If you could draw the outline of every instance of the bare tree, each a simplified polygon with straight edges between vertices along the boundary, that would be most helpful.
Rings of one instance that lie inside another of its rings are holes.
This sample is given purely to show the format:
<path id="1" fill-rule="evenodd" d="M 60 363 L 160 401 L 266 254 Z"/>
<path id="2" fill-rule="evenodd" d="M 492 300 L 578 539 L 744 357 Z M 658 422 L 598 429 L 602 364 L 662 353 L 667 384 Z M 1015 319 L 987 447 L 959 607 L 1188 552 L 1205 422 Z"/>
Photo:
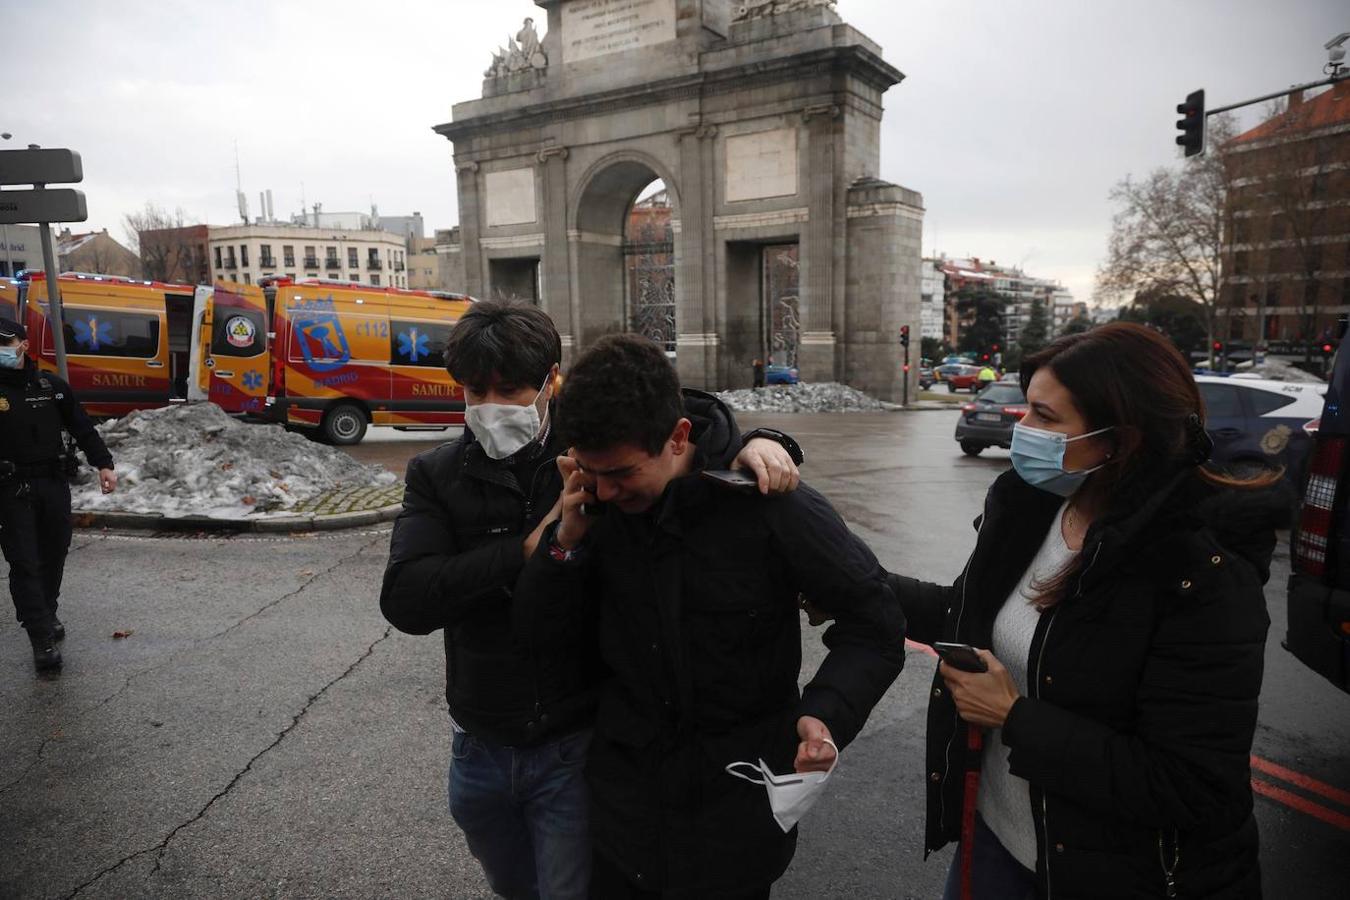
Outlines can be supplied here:
<path id="1" fill-rule="evenodd" d="M 200 255 L 185 230 L 189 224 L 181 207 L 171 213 L 148 201 L 142 210 L 125 215 L 123 221 L 124 228 L 130 247 L 140 256 L 143 277 L 153 280 L 194 282 L 199 281 Z"/>
<path id="2" fill-rule="evenodd" d="M 1159 168 L 1140 181 L 1127 177 L 1112 190 L 1110 197 L 1120 206 L 1113 220 L 1106 261 L 1097 272 L 1097 293 L 1118 301 L 1144 290 L 1185 297 L 1198 303 L 1203 310 L 1208 342 L 1212 348 L 1217 313 L 1224 296 L 1223 246 L 1232 213 L 1227 202 L 1228 185 L 1225 160 L 1236 127 L 1229 117 L 1213 117 L 1208 124 L 1207 153 L 1190 159 L 1177 168 Z"/>

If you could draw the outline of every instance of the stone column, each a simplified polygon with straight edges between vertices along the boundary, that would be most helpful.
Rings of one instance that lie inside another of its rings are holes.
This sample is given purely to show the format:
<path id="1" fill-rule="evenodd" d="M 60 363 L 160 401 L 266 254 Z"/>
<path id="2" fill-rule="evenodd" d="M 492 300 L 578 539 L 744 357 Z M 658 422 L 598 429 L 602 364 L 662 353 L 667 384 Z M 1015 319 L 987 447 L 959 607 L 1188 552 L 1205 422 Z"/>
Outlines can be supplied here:
<path id="1" fill-rule="evenodd" d="M 836 207 L 835 162 L 835 125 L 840 113 L 840 108 L 831 104 L 806 108 L 801 115 L 807 126 L 809 186 L 807 201 L 809 217 L 800 246 L 802 332 L 797 365 L 804 381 L 831 381 L 840 377 L 836 371 L 835 292 Z"/>
<path id="2" fill-rule="evenodd" d="M 543 223 L 545 238 L 541 276 L 542 288 L 541 307 L 551 316 L 566 346 L 572 343 L 572 317 L 570 265 L 570 250 L 567 231 L 567 202 L 566 161 L 570 153 L 566 147 L 551 147 L 540 151 L 536 156 L 543 169 L 544 217 Z"/>
<path id="3" fill-rule="evenodd" d="M 700 126 L 680 132 L 679 222 L 674 237 L 676 246 L 677 344 L 676 364 L 683 386 L 714 389 L 717 385 L 718 346 L 714 283 L 715 269 L 712 263 L 713 243 L 711 220 L 713 205 L 712 193 L 714 181 L 712 156 L 716 126 Z"/>
<path id="4" fill-rule="evenodd" d="M 485 297 L 485 282 L 483 260 L 479 240 L 482 229 L 479 169 L 477 161 L 456 164 L 461 243 L 465 280 L 465 292 L 477 298 Z"/>
<path id="5" fill-rule="evenodd" d="M 847 195 L 846 254 L 847 275 L 843 314 L 842 352 L 845 382 L 877 398 L 899 403 L 904 396 L 903 350 L 900 344 L 900 326 L 909 324 L 911 336 L 909 400 L 915 400 L 921 329 L 920 303 L 922 200 L 918 193 L 875 179 L 856 183 Z"/>

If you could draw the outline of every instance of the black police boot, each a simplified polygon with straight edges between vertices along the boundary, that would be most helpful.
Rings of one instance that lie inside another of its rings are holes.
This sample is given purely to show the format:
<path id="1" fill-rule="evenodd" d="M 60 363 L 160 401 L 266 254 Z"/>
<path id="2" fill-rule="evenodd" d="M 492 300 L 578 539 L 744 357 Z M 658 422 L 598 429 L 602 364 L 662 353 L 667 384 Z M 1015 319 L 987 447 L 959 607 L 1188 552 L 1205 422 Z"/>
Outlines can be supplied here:
<path id="1" fill-rule="evenodd" d="M 64 625 L 53 614 L 52 621 L 52 632 L 53 638 L 56 642 L 60 642 L 64 640 L 66 636 L 66 631 Z"/>
<path id="2" fill-rule="evenodd" d="M 50 631 L 34 631 L 27 632 L 33 651 L 35 667 L 39 673 L 60 669 L 62 665 L 62 657 L 55 644 L 55 638 Z"/>

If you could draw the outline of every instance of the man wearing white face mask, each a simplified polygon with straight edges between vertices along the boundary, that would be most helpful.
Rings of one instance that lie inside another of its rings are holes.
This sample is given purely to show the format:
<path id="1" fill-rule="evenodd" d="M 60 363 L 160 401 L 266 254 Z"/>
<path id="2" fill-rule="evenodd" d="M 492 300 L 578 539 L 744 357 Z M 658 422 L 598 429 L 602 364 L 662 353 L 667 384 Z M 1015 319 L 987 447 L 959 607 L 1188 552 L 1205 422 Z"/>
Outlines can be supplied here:
<path id="1" fill-rule="evenodd" d="M 591 851 L 588 792 L 582 774 L 590 741 L 600 667 L 592 635 L 577 630 L 539 653 L 521 649 L 512 638 L 512 616 L 519 594 L 517 579 L 546 526 L 557 518 L 561 481 L 553 458 L 561 452 L 554 426 L 553 401 L 562 345 L 550 318 L 535 306 L 484 300 L 464 316 L 449 335 L 445 355 L 448 371 L 465 390 L 467 427 L 462 437 L 410 461 L 403 510 L 395 524 L 381 598 L 383 615 L 401 631 L 420 635 L 443 629 L 446 654 L 446 692 L 453 734 L 449 783 L 450 810 L 496 894 L 512 898 L 588 898 Z M 758 473 L 765 491 L 795 488 L 796 472 L 786 450 L 776 442 L 758 438 L 741 448 L 740 461 Z"/>

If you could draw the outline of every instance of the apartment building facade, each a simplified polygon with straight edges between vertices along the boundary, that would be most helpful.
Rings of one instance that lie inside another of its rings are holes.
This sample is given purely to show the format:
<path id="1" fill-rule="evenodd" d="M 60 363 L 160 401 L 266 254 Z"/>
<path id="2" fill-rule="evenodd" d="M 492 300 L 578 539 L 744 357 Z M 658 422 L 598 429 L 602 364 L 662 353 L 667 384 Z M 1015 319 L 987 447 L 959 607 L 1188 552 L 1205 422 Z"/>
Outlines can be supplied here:
<path id="1" fill-rule="evenodd" d="M 404 236 L 377 230 L 343 230 L 276 223 L 209 227 L 208 241 L 211 282 L 234 281 L 249 284 L 269 276 L 283 276 L 295 279 L 326 279 L 352 282 L 384 287 L 409 288 L 406 246 Z"/>
<path id="2" fill-rule="evenodd" d="M 1300 345 L 1336 338 L 1338 316 L 1350 312 L 1350 80 L 1344 80 L 1313 97 L 1291 94 L 1286 110 L 1235 138 L 1223 151 L 1228 178 L 1228 204 L 1222 252 L 1223 289 L 1216 309 L 1220 339 Z"/>

